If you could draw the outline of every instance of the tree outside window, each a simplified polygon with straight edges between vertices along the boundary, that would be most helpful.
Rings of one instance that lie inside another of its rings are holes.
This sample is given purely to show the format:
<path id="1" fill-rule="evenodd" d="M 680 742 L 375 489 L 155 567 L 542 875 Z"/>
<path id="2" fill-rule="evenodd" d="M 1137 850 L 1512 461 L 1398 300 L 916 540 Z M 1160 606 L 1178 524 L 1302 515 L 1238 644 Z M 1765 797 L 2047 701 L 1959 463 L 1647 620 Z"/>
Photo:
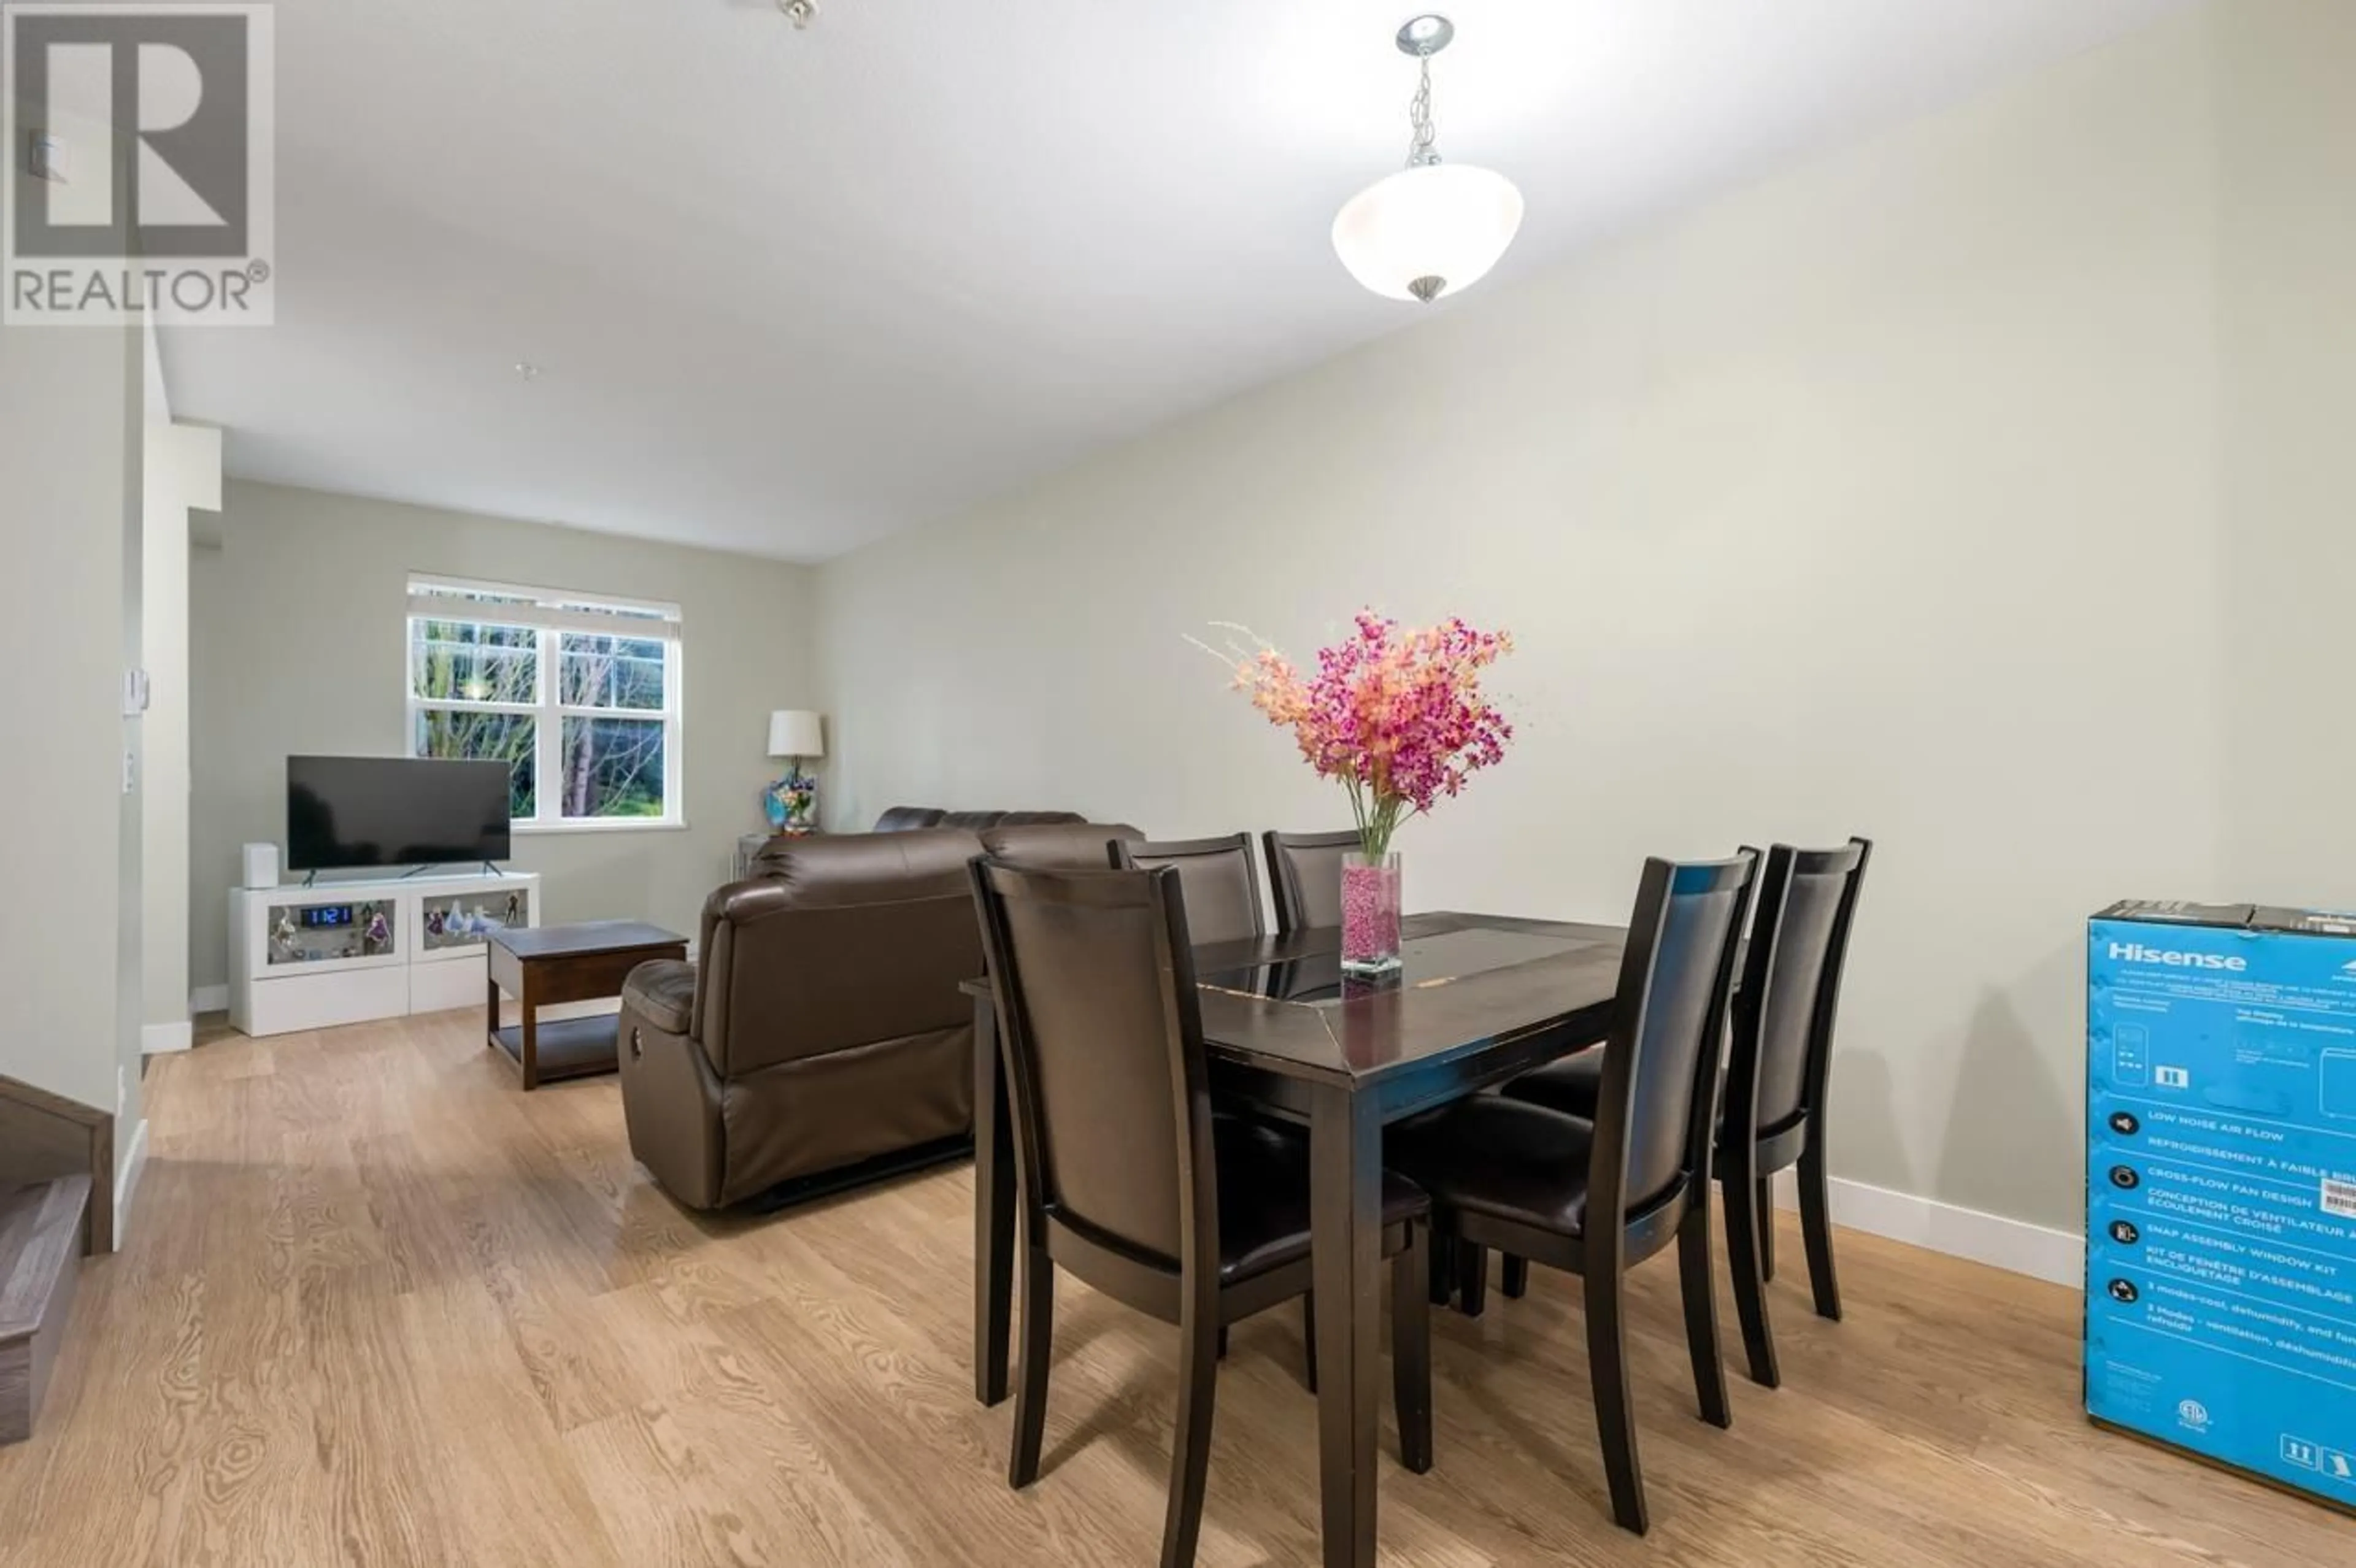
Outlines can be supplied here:
<path id="1" fill-rule="evenodd" d="M 410 624 L 410 696 L 413 755 L 505 762 L 511 767 L 511 813 L 520 824 L 679 821 L 678 768 L 680 636 L 677 612 L 667 606 L 589 602 L 529 591 L 412 583 Z"/>

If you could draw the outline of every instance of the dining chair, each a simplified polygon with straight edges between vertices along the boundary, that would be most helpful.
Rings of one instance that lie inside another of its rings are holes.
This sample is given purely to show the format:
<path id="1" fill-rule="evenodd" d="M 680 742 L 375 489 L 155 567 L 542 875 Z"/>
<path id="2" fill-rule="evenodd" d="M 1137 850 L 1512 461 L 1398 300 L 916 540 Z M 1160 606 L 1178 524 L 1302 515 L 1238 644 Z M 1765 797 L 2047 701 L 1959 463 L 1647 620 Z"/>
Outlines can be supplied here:
<path id="1" fill-rule="evenodd" d="M 1224 940 L 1258 938 L 1266 930 L 1248 833 L 1192 840 L 1108 842 L 1107 848 L 1111 869 L 1125 869 L 1173 865 L 1180 876 L 1191 941 L 1197 945 Z M 1304 1296 L 1304 1337 L 1307 1385 L 1315 1392 L 1313 1309 Z M 1223 1327 L 1218 1333 L 1217 1352 L 1223 1360 L 1228 1351 L 1228 1330 Z M 1264 1113 L 1248 1113 L 1276 1120 L 1287 1119 Z"/>
<path id="2" fill-rule="evenodd" d="M 1260 891 L 1248 833 L 1227 837 L 1184 840 L 1128 842 L 1115 839 L 1108 846 L 1110 863 L 1115 869 L 1152 869 L 1166 865 L 1175 869 L 1182 884 L 1191 941 L 1198 944 L 1263 936 L 1266 930 Z"/>
<path id="3" fill-rule="evenodd" d="M 1180 876 L 1176 869 L 1037 871 L 978 856 L 970 869 L 1009 1081 L 1020 1191 L 1021 1325 L 1011 1484 L 1023 1488 L 1039 1476 L 1052 1345 L 1055 1273 L 1061 1266 L 1109 1297 L 1179 1328 L 1179 1398 L 1162 1564 L 1175 1568 L 1193 1563 L 1204 1501 L 1220 1328 L 1310 1292 L 1312 1278 L 1308 1147 L 1300 1134 L 1268 1123 L 1214 1115 Z M 1410 1182 L 1385 1174 L 1380 1244 L 1392 1264 L 1394 1386 L 1404 1464 L 1419 1474 L 1431 1467 L 1430 1378 L 1426 1277 L 1429 1201 Z"/>
<path id="4" fill-rule="evenodd" d="M 1741 983 L 1731 1003 L 1731 1042 L 1713 1168 L 1724 1196 L 1730 1268 L 1751 1377 L 1764 1387 L 1781 1384 L 1764 1285 L 1774 1276 L 1772 1176 L 1797 1164 L 1801 1222 L 1815 1308 L 1821 1317 L 1838 1321 L 1841 1307 L 1832 1248 L 1826 1124 L 1832 1040 L 1848 939 L 1872 843 L 1854 837 L 1839 849 L 1804 850 L 1776 844 L 1767 853 Z M 1514 1080 L 1500 1091 L 1508 1097 L 1591 1118 L 1604 1078 L 1601 1052 L 1589 1051 Z"/>
<path id="5" fill-rule="evenodd" d="M 1286 833 L 1271 830 L 1262 836 L 1271 884 L 1279 935 L 1285 935 L 1304 928 L 1338 926 L 1342 923 L 1341 869 L 1343 857 L 1360 848 L 1361 837 L 1355 831 L 1310 834 Z"/>
<path id="6" fill-rule="evenodd" d="M 1625 1271 L 1676 1244 L 1678 1254 L 1689 1352 L 1703 1420 L 1724 1428 L 1731 1420 L 1719 1345 L 1708 1225 L 1717 1057 L 1756 861 L 1745 855 L 1717 862 L 1646 861 L 1620 971 L 1613 1025 L 1601 1051 L 1603 1073 L 1595 1117 L 1580 1118 L 1504 1095 L 1472 1095 L 1433 1115 L 1398 1125 L 1387 1139 L 1385 1158 L 1431 1195 L 1434 1234 L 1451 1243 L 1469 1304 L 1475 1307 L 1490 1246 L 1581 1277 L 1594 1399 L 1613 1515 L 1621 1526 L 1641 1535 L 1649 1526 L 1632 1405 L 1623 1312 Z"/>

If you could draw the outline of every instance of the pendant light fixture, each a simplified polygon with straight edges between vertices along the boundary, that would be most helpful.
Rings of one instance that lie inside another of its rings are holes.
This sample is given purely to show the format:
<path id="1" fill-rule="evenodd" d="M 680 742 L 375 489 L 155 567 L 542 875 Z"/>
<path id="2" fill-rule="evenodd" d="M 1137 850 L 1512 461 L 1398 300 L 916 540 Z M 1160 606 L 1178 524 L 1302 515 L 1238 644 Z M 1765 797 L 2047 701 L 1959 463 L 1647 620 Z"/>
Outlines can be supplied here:
<path id="1" fill-rule="evenodd" d="M 1388 298 L 1430 302 L 1445 292 L 1460 293 L 1489 272 L 1509 246 L 1523 219 L 1524 200 L 1513 183 L 1492 170 L 1463 165 L 1443 165 L 1434 146 L 1435 130 L 1431 115 L 1430 59 L 1453 39 L 1454 25 L 1445 16 L 1423 14 L 1404 24 L 1397 35 L 1398 48 L 1419 60 L 1420 80 L 1409 111 L 1412 133 L 1406 168 L 1366 187 L 1344 206 L 1333 223 L 1333 242 L 1344 264 L 1365 287 Z"/>

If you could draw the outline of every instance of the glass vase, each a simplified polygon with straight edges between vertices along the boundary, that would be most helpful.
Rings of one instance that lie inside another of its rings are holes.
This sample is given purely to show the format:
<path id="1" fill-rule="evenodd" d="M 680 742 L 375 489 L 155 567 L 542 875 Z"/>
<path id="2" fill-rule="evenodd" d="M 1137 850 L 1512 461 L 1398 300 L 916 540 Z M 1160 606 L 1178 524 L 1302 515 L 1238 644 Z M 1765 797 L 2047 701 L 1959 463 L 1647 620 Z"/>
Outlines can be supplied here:
<path id="1" fill-rule="evenodd" d="M 1341 967 L 1345 976 L 1370 976 L 1390 974 L 1400 968 L 1401 862 L 1396 852 L 1372 858 L 1359 851 L 1344 855 L 1341 870 L 1343 925 Z"/>

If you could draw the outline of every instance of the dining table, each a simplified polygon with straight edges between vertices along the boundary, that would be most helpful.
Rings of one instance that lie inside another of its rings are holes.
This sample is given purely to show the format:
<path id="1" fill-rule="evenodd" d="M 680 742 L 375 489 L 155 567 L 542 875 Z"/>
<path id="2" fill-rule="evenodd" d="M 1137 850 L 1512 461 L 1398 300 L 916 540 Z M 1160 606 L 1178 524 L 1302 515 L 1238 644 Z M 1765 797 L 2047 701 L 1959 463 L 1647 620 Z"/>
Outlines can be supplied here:
<path id="1" fill-rule="evenodd" d="M 1440 911 L 1403 920 L 1399 968 L 1380 979 L 1356 979 L 1341 973 L 1339 927 L 1205 944 L 1191 951 L 1214 1099 L 1306 1125 L 1310 1149 L 1323 1561 L 1330 1568 L 1371 1568 L 1376 1559 L 1382 1291 L 1381 1206 L 1383 1128 L 1502 1082 L 1603 1038 L 1610 1029 L 1626 932 L 1621 927 Z M 1017 1175 L 994 1000 L 988 980 L 965 985 L 975 1005 L 976 1289 L 975 1394 L 985 1405 L 1002 1402 L 1009 1389 Z"/>

